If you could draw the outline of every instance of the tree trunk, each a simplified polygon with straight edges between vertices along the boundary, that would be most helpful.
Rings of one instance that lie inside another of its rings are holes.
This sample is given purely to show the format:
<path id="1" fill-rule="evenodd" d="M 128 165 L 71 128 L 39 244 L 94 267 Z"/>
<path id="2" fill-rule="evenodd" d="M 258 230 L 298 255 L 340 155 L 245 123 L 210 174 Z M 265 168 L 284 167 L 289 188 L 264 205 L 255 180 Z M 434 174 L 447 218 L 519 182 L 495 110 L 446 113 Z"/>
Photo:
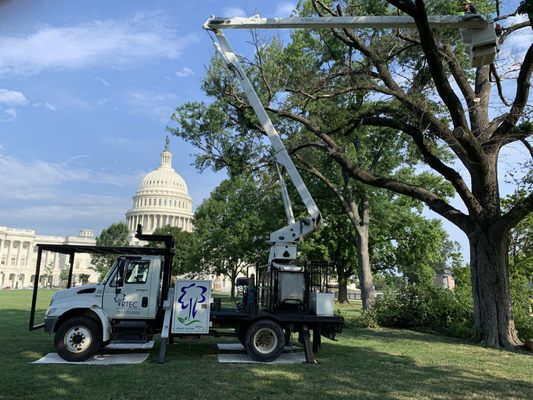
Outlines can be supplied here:
<path id="1" fill-rule="evenodd" d="M 367 311 L 371 308 L 373 300 L 375 296 L 373 278 L 371 271 L 368 245 L 369 241 L 368 232 L 368 225 L 364 226 L 359 226 L 357 231 L 358 231 L 356 242 L 357 247 L 358 265 L 358 273 L 360 282 L 360 286 L 363 310 Z"/>
<path id="2" fill-rule="evenodd" d="M 235 283 L 237 276 L 237 272 L 233 270 L 232 269 L 230 276 L 231 281 L 230 300 L 235 300 Z"/>
<path id="3" fill-rule="evenodd" d="M 508 247 L 508 232 L 500 230 L 479 228 L 469 235 L 471 271 L 475 321 L 478 339 L 487 346 L 494 347 L 511 347 L 522 344 L 518 338 L 513 320 L 509 284 L 508 257 L 507 253 Z"/>
<path id="4" fill-rule="evenodd" d="M 338 299 L 337 299 L 339 303 L 344 304 L 349 303 L 348 298 L 347 287 L 348 279 L 347 275 L 346 270 L 342 265 L 337 264 L 337 268 L 338 284 L 339 285 L 338 292 Z"/>

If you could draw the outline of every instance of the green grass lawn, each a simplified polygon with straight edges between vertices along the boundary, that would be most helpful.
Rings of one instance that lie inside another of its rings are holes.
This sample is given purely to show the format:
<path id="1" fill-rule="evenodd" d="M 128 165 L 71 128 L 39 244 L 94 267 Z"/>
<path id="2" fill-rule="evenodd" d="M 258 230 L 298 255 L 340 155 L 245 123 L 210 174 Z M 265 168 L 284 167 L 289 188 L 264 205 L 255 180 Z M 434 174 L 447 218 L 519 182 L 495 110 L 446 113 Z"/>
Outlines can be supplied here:
<path id="1" fill-rule="evenodd" d="M 0 400 L 13 399 L 217 399 L 400 399 L 531 399 L 533 392 L 533 354 L 489 349 L 452 339 L 402 330 L 383 329 L 345 330 L 338 342 L 324 341 L 317 365 L 230 365 L 217 363 L 215 338 L 206 338 L 192 341 L 178 340 L 168 350 L 166 364 L 157 364 L 158 344 L 151 352 L 150 358 L 144 364 L 108 366 L 67 365 L 32 365 L 31 362 L 54 350 L 51 337 L 41 330 L 28 332 L 28 322 L 31 292 L 3 290 L 0 294 Z M 51 292 L 47 291 L 38 301 L 41 309 L 47 308 Z M 343 310 L 349 312 L 350 306 L 342 306 Z"/>

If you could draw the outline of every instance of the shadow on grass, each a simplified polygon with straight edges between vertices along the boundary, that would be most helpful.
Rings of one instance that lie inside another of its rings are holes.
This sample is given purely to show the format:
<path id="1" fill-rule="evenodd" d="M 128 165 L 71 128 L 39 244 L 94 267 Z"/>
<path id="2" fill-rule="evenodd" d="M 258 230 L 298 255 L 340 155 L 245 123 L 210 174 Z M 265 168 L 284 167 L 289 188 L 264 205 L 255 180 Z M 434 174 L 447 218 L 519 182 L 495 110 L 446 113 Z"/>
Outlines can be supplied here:
<path id="1" fill-rule="evenodd" d="M 296 365 L 218 364 L 216 343 L 222 340 L 208 337 L 197 340 L 178 340 L 168 348 L 166 364 L 157 364 L 158 344 L 153 348 L 148 362 L 136 365 L 100 366 L 74 365 L 32 365 L 28 363 L 53 350 L 52 337 L 41 331 L 27 332 L 27 313 L 19 310 L 0 310 L 0 325 L 4 331 L 0 337 L 2 374 L 0 389 L 0 399 L 45 399 L 75 397 L 79 398 L 120 399 L 186 398 L 215 399 L 323 399 L 417 399 L 424 398 L 445 399 L 472 398 L 495 399 L 528 399 L 533 391 L 530 373 L 533 369 L 533 357 L 511 354 L 512 359 L 507 359 L 515 370 L 508 371 L 503 364 L 483 365 L 484 360 L 491 359 L 492 351 L 474 346 L 477 351 L 470 359 L 455 349 L 456 344 L 466 345 L 455 339 L 437 337 L 406 331 L 384 330 L 347 330 L 337 343 L 324 340 L 319 365 Z M 457 361 L 446 353 L 457 352 Z M 431 353 L 443 351 L 443 355 Z"/>

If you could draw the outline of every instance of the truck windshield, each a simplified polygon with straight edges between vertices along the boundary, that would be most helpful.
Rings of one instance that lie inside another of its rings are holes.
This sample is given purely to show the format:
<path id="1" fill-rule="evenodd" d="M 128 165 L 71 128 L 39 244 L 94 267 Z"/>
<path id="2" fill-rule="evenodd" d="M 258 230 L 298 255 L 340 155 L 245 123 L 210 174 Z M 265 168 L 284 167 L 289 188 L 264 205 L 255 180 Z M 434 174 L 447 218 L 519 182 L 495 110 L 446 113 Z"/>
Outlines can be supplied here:
<path id="1" fill-rule="evenodd" d="M 112 265 L 111 267 L 103 279 L 98 283 L 100 284 L 104 284 L 104 286 L 112 275 L 116 267 L 118 260 L 116 260 Z"/>

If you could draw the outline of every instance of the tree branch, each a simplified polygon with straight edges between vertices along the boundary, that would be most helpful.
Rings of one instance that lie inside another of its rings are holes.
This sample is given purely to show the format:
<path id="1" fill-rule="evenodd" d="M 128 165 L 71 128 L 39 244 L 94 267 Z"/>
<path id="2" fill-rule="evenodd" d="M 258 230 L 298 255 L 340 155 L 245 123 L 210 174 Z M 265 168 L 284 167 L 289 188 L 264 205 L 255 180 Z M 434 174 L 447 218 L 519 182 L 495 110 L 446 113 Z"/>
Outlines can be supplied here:
<path id="1" fill-rule="evenodd" d="M 295 156 L 298 161 L 303 165 L 303 169 L 305 170 L 319 179 L 332 191 L 341 203 L 345 211 L 354 222 L 358 225 L 362 222 L 357 208 L 353 209 L 350 207 L 349 203 L 340 190 L 327 178 L 320 172 L 317 168 L 303 160 L 300 156 L 296 154 Z"/>
<path id="2" fill-rule="evenodd" d="M 422 131 L 416 127 L 400 121 L 398 118 L 368 117 L 362 120 L 362 125 L 367 125 L 388 127 L 402 131 L 411 137 L 424 158 L 424 160 L 429 166 L 440 174 L 453 185 L 469 210 L 471 215 L 483 215 L 485 211 L 470 190 L 458 172 L 445 164 L 437 157 L 433 153 L 427 145 L 424 139 Z"/>
<path id="3" fill-rule="evenodd" d="M 530 26 L 530 22 L 529 21 L 525 21 L 520 23 L 519 23 L 506 28 L 504 28 L 504 33 L 500 36 L 499 41 L 499 45 L 501 45 L 507 38 L 511 33 L 517 30 Z"/>
<path id="4" fill-rule="evenodd" d="M 459 61 L 455 55 L 455 53 L 449 45 L 445 45 L 442 50 L 443 55 L 452 75 L 463 95 L 467 104 L 468 109 L 470 109 L 474 106 L 474 102 L 475 94 L 469 82 Z"/>
<path id="5" fill-rule="evenodd" d="M 448 82 L 445 71 L 442 65 L 442 61 L 430 27 L 428 21 L 423 0 L 416 0 L 416 6 L 414 6 L 412 1 L 398 0 L 389 0 L 387 1 L 414 18 L 417 27 L 419 32 L 421 45 L 423 51 L 426 56 L 427 60 L 437 91 L 447 107 L 455 127 L 461 127 L 468 130 L 467 120 L 466 122 L 464 110 L 459 99 Z"/>
<path id="6" fill-rule="evenodd" d="M 531 158 L 533 158 L 533 148 L 529 142 L 524 138 L 522 139 L 520 139 L 520 140 L 528 150 L 530 154 Z"/>
<path id="7" fill-rule="evenodd" d="M 328 147 L 329 154 L 337 163 L 355 179 L 363 183 L 376 187 L 390 190 L 400 194 L 405 195 L 423 202 L 431 209 L 450 221 L 467 233 L 473 229 L 468 216 L 451 206 L 432 192 L 424 188 L 412 185 L 390 178 L 377 176 L 352 164 L 346 157 L 344 152 L 331 137 L 321 131 L 320 127 L 305 117 L 288 111 L 275 109 L 268 107 L 267 110 L 300 123 L 324 142 Z"/>
<path id="8" fill-rule="evenodd" d="M 521 67 L 518 78 L 517 78 L 515 99 L 509 112 L 505 117 L 492 136 L 497 138 L 505 136 L 514 127 L 521 116 L 528 100 L 531 83 L 530 81 L 533 70 L 533 44 L 529 47 Z"/>
<path id="9" fill-rule="evenodd" d="M 507 101 L 504 96 L 503 91 L 501 80 L 501 79 L 497 71 L 494 63 L 493 62 L 490 66 L 490 70 L 492 75 L 494 78 L 497 88 L 498 94 L 503 104 L 507 106 L 511 106 L 510 105 Z"/>
<path id="10" fill-rule="evenodd" d="M 516 205 L 512 208 L 498 220 L 494 227 L 496 229 L 503 229 L 506 231 L 510 230 L 528 214 L 533 211 L 533 193 L 530 193 L 523 201 Z"/>

